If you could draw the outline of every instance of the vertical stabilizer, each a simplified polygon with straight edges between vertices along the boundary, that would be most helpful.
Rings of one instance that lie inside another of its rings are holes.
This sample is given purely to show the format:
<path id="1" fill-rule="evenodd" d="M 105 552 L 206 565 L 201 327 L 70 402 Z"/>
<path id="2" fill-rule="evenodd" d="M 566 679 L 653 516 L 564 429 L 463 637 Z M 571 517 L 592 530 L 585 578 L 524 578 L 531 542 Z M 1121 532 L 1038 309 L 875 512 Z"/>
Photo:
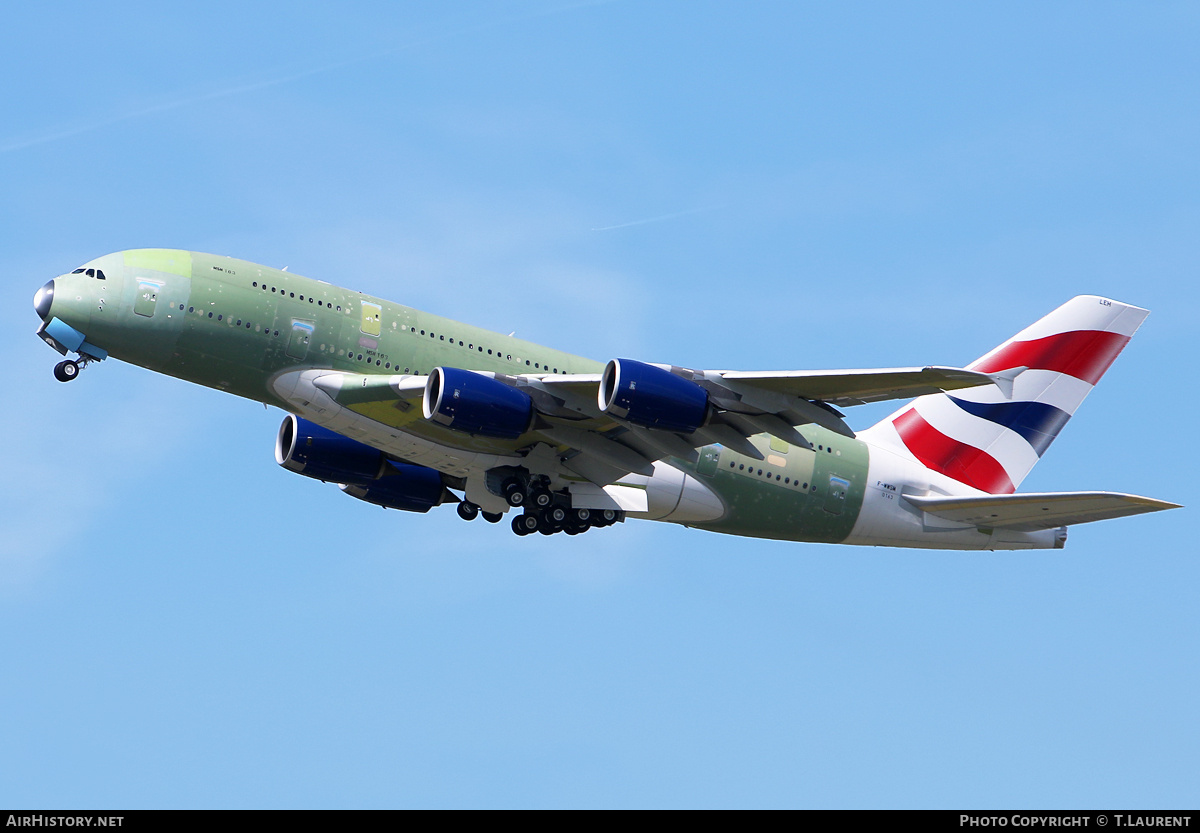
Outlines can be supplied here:
<path id="1" fill-rule="evenodd" d="M 921 397 L 857 436 L 871 444 L 888 447 L 967 486 L 997 495 L 1014 492 L 1149 314 L 1147 310 L 1096 296 L 1077 296 L 968 366 L 971 370 L 1002 374 L 1001 384 Z"/>

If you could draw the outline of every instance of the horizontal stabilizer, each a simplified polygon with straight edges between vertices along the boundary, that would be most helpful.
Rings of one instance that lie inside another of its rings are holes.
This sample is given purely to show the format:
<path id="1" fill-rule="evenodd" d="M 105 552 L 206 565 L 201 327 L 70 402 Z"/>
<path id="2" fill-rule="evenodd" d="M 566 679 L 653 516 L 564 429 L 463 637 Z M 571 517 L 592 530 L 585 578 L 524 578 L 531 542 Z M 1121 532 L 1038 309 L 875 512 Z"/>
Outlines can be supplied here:
<path id="1" fill-rule="evenodd" d="M 954 496 L 924 496 L 904 495 L 905 500 L 930 514 L 941 518 L 985 528 L 1030 532 L 1175 508 L 1179 508 L 1179 504 L 1128 494 L 1095 491 L 1088 492 L 1019 493 L 1006 495 Z"/>

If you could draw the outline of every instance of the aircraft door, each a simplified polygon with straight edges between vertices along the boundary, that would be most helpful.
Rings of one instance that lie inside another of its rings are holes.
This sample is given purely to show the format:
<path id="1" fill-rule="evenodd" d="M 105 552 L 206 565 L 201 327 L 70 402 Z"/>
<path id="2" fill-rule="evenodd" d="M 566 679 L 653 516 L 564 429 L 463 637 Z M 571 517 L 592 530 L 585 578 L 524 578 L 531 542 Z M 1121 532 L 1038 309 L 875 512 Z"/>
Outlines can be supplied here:
<path id="1" fill-rule="evenodd" d="M 828 490 L 823 507 L 826 512 L 836 515 L 841 515 L 850 486 L 850 481 L 835 475 L 830 475 Z"/>
<path id="2" fill-rule="evenodd" d="M 286 354 L 293 359 L 301 360 L 306 357 L 315 328 L 314 322 L 293 319 L 290 336 L 286 348 Z"/>
<path id="3" fill-rule="evenodd" d="M 367 302 L 361 303 L 361 322 L 360 331 L 364 334 L 377 337 L 381 335 L 381 305 Z"/>
<path id="4" fill-rule="evenodd" d="M 157 296 L 163 285 L 163 282 L 139 278 L 137 292 L 134 303 L 134 310 L 135 314 L 151 318 L 155 313 Z"/>
<path id="5" fill-rule="evenodd" d="M 699 458 L 696 469 L 698 474 L 710 477 L 714 475 L 717 469 L 720 455 L 720 446 L 714 445 L 710 445 L 699 450 Z"/>

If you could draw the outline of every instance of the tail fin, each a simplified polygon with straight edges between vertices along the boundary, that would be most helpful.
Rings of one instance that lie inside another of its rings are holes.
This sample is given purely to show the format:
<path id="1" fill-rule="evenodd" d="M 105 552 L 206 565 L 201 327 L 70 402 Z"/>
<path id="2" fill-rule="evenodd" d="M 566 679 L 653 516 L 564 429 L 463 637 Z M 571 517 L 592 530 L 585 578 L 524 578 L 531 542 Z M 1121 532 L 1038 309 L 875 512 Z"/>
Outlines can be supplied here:
<path id="1" fill-rule="evenodd" d="M 959 482 L 991 494 L 1013 493 L 1149 314 L 1147 310 L 1094 296 L 1077 296 L 968 366 L 972 370 L 997 374 L 1012 369 L 1012 391 L 1002 389 L 1008 385 L 976 387 L 947 394 L 924 395 L 858 436 L 870 443 L 889 447 Z"/>

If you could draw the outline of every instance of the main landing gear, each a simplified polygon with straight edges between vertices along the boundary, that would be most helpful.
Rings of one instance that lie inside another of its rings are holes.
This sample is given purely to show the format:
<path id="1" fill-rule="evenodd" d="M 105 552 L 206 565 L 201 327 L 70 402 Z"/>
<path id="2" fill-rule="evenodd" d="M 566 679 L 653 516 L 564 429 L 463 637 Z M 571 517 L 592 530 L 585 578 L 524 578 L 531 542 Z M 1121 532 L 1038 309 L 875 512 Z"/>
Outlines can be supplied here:
<path id="1" fill-rule="evenodd" d="M 520 537 L 538 532 L 544 535 L 551 535 L 561 531 L 569 535 L 577 535 L 590 529 L 608 526 L 622 519 L 621 514 L 615 510 L 594 510 L 583 508 L 569 509 L 556 505 L 539 511 L 528 510 L 514 518 L 511 525 L 514 532 Z"/>
<path id="2" fill-rule="evenodd" d="M 548 536 L 562 531 L 569 535 L 576 535 L 593 528 L 608 526 L 623 520 L 623 513 L 613 509 L 601 510 L 571 507 L 569 494 L 551 492 L 544 481 L 535 480 L 527 483 L 515 476 L 504 480 L 500 491 L 511 508 L 524 510 L 511 520 L 511 529 L 520 537 L 538 532 Z M 456 508 L 461 519 L 469 521 L 482 514 L 485 520 L 494 524 L 503 517 L 498 513 L 488 513 L 470 501 L 462 500 Z"/>

